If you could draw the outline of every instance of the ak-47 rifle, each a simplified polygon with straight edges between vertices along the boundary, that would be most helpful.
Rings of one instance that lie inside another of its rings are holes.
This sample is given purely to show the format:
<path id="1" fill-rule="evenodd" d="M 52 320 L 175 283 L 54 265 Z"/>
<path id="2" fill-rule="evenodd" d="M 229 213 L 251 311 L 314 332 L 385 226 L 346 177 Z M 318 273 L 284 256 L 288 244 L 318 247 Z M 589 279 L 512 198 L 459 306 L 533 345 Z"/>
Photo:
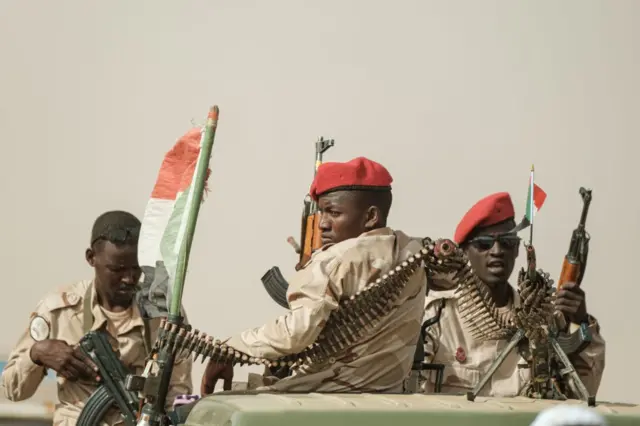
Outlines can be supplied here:
<path id="1" fill-rule="evenodd" d="M 320 214 L 317 203 L 307 194 L 304 200 L 304 204 L 301 222 L 301 247 L 291 236 L 287 240 L 299 255 L 299 260 L 295 267 L 296 271 L 301 269 L 310 259 L 314 251 L 318 249 L 322 246 L 319 226 L 320 220 Z M 266 290 L 273 300 L 281 306 L 288 309 L 288 303 L 286 297 L 286 293 L 288 288 L 288 284 L 278 267 L 274 266 L 264 274 L 261 280 Z M 315 142 L 315 157 L 314 176 L 323 161 L 323 154 L 330 148 L 334 146 L 334 139 L 325 139 L 321 137 Z"/>
<path id="2" fill-rule="evenodd" d="M 565 257 L 558 282 L 556 291 L 560 291 L 563 286 L 569 282 L 575 282 L 578 286 L 582 282 L 586 268 L 589 246 L 590 236 L 586 231 L 586 220 L 592 197 L 592 190 L 581 187 L 579 193 L 583 201 L 583 208 L 577 228 L 573 231 L 568 251 Z M 587 323 L 582 323 L 578 330 L 570 334 L 559 334 L 557 339 L 564 352 L 568 354 L 579 352 L 585 348 L 591 341 L 592 337 L 589 331 Z M 564 318 L 558 317 L 558 328 L 563 329 L 567 327 Z"/>

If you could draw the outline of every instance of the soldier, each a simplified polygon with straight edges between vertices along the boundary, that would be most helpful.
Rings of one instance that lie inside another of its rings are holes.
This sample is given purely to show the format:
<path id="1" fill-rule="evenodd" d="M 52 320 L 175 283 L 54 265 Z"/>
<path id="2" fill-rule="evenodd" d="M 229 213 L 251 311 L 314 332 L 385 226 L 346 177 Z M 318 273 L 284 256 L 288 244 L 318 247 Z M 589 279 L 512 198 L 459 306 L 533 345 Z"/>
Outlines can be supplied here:
<path id="1" fill-rule="evenodd" d="M 59 402 L 54 413 L 53 425 L 74 425 L 88 397 L 96 390 L 99 379 L 97 367 L 89 358 L 83 355 L 77 345 L 80 340 L 88 331 L 101 329 L 106 330 L 115 348 L 119 348 L 121 362 L 127 368 L 140 374 L 144 366 L 145 358 L 158 328 L 159 319 L 146 319 L 135 301 L 137 286 L 141 273 L 137 258 L 137 245 L 141 223 L 135 216 L 123 211 L 110 211 L 99 216 L 94 223 L 89 247 L 85 252 L 86 261 L 94 270 L 94 279 L 77 282 L 54 291 L 40 301 L 31 315 L 29 326 L 21 336 L 10 356 L 2 375 L 5 396 L 12 401 L 21 401 L 32 397 L 49 369 L 57 372 Z M 168 408 L 176 395 L 191 392 L 191 360 L 179 359 L 174 368 Z M 123 424 L 115 412 L 108 420 L 109 425 Z"/>
<path id="2" fill-rule="evenodd" d="M 461 220 L 456 230 L 454 240 L 464 249 L 475 272 L 488 288 L 498 312 L 506 312 L 519 303 L 515 289 L 508 282 L 518 256 L 520 239 L 512 230 L 516 227 L 514 209 L 509 193 L 501 192 L 489 196 L 476 203 Z M 434 282 L 426 298 L 425 319 L 440 317 L 434 324 L 427 328 L 425 339 L 427 358 L 430 362 L 444 365 L 442 392 L 457 392 L 470 390 L 475 386 L 494 360 L 496 356 L 507 344 L 505 340 L 478 342 L 465 328 L 465 323 L 458 309 L 454 290 L 436 287 Z M 604 368 L 605 342 L 600 334 L 597 320 L 587 313 L 584 291 L 574 283 L 569 283 L 557 294 L 556 309 L 564 315 L 572 330 L 576 329 L 580 323 L 587 322 L 594 339 L 586 349 L 570 358 L 590 394 L 595 395 L 598 389 Z M 517 350 L 513 350 L 480 393 L 485 396 L 517 396 L 530 377 L 529 370 Z M 429 374 L 428 380 L 423 385 L 424 392 L 433 392 L 436 374 Z"/>
<path id="3" fill-rule="evenodd" d="M 387 218 L 392 202 L 391 187 L 392 177 L 383 165 L 362 157 L 344 163 L 328 162 L 320 165 L 310 189 L 310 196 L 317 201 L 321 215 L 320 228 L 323 247 L 313 254 L 309 262 L 293 275 L 287 293 L 290 311 L 263 326 L 245 331 L 225 341 L 227 345 L 250 356 L 275 359 L 304 350 L 318 338 L 331 312 L 338 308 L 339 301 L 351 296 L 422 248 L 421 244 L 412 240 L 402 232 L 387 227 Z M 401 392 L 403 380 L 410 371 L 422 319 L 426 284 L 425 272 L 420 268 L 410 279 L 390 315 L 382 319 L 374 334 L 364 342 L 350 347 L 328 367 L 311 367 L 270 384 L 263 382 L 256 390 L 316 392 Z M 210 362 L 203 376 L 201 388 L 202 395 L 212 393 L 217 379 L 226 379 L 225 389 L 229 389 L 233 373 L 232 367 Z"/>

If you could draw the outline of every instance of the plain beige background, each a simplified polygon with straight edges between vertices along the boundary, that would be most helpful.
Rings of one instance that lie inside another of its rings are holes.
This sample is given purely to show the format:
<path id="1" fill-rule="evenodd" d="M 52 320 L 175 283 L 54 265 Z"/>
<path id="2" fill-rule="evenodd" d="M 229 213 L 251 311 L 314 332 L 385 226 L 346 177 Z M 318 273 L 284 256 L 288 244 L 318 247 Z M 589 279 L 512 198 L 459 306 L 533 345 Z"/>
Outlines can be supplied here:
<path id="1" fill-rule="evenodd" d="M 587 226 L 593 237 L 585 287 L 590 312 L 600 319 L 609 350 L 600 399 L 639 402 L 638 331 L 637 243 L 639 235 L 636 159 L 639 130 L 640 1 L 525 1 L 329 0 L 215 1 L 45 1 L 3 0 L 0 7 L 0 119 L 3 244 L 0 259 L 4 284 L 0 352 L 8 353 L 38 300 L 55 286 L 91 276 L 83 257 L 93 219 L 107 209 L 125 209 L 142 215 L 164 154 L 195 120 L 202 123 L 211 104 L 218 104 L 222 112 L 212 160 L 211 192 L 201 211 L 184 300 L 194 326 L 221 338 L 259 324 L 283 312 L 267 296 L 258 279 L 274 263 L 291 272 L 296 258 L 285 237 L 298 234 L 301 202 L 312 177 L 314 140 L 321 135 L 337 139 L 325 160 L 346 160 L 362 154 L 385 164 L 395 178 L 391 225 L 417 236 L 451 236 L 458 220 L 477 199 L 494 191 L 511 191 L 519 214 L 523 215 L 530 164 L 535 163 L 538 183 L 548 192 L 548 200 L 537 218 L 535 240 L 540 266 L 557 276 L 582 204 L 577 191 L 581 185 L 593 188 L 593 201 Z M 197 387 L 203 368 L 198 365 L 193 376 Z M 240 381 L 247 370 L 236 371 Z"/>

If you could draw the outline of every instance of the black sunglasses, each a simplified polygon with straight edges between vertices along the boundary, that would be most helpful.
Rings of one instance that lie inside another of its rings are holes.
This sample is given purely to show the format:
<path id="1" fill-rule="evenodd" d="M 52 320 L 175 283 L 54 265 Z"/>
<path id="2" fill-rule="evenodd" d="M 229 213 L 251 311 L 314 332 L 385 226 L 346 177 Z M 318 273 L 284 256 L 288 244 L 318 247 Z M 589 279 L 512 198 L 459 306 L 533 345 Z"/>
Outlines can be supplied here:
<path id="1" fill-rule="evenodd" d="M 499 242 L 501 246 L 507 249 L 514 249 L 520 244 L 521 238 L 516 235 L 517 234 L 508 233 L 506 234 L 490 235 L 486 235 L 475 237 L 468 242 L 479 251 L 486 251 L 492 248 L 496 242 Z"/>
<path id="2" fill-rule="evenodd" d="M 93 247 L 94 244 L 99 241 L 104 240 L 110 241 L 117 244 L 121 244 L 130 241 L 137 241 L 139 237 L 139 230 L 121 229 L 111 229 L 107 231 L 100 234 L 94 238 L 91 242 L 90 246 Z"/>

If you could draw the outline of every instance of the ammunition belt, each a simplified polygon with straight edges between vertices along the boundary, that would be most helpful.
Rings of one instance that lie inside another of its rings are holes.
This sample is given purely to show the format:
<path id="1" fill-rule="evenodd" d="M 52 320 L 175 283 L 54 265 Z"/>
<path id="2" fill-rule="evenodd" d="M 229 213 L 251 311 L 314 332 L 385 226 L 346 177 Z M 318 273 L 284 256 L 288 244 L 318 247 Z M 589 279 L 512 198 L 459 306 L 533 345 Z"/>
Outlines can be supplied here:
<path id="1" fill-rule="evenodd" d="M 173 351 L 178 357 L 193 355 L 194 361 L 200 358 L 203 363 L 207 358 L 216 362 L 244 365 L 262 364 L 271 367 L 289 367 L 293 369 L 335 361 L 336 357 L 374 332 L 380 321 L 392 312 L 406 285 L 419 267 L 424 266 L 427 272 L 447 273 L 458 270 L 466 264 L 466 258 L 462 251 L 450 240 L 442 239 L 435 242 L 428 238 L 422 240 L 423 248 L 350 298 L 341 300 L 337 309 L 332 312 L 318 339 L 311 345 L 300 353 L 290 355 L 274 360 L 254 357 L 233 348 L 196 329 L 191 330 L 189 326 L 181 327 L 163 320 L 154 346 L 154 352 L 163 349 Z"/>
<path id="2" fill-rule="evenodd" d="M 529 282 L 526 278 L 526 272 L 523 268 L 518 275 L 518 293 L 520 297 L 520 306 L 505 310 L 497 308 L 489 289 L 475 274 L 468 264 L 457 272 L 453 279 L 454 283 L 458 285 L 456 290 L 458 307 L 464 325 L 473 338 L 480 341 L 510 339 L 518 329 L 523 329 L 527 338 L 538 336 L 544 331 L 542 326 L 548 324 L 552 311 L 553 297 L 551 287 L 553 281 L 549 279 L 549 274 L 538 269 L 536 282 Z"/>
<path id="3" fill-rule="evenodd" d="M 457 302 L 462 321 L 467 329 L 474 339 L 480 341 L 508 339 L 515 333 L 513 313 L 511 310 L 501 310 L 497 308 L 488 288 L 475 274 L 470 266 L 466 266 L 460 273 L 461 277 L 456 293 L 458 296 Z"/>

